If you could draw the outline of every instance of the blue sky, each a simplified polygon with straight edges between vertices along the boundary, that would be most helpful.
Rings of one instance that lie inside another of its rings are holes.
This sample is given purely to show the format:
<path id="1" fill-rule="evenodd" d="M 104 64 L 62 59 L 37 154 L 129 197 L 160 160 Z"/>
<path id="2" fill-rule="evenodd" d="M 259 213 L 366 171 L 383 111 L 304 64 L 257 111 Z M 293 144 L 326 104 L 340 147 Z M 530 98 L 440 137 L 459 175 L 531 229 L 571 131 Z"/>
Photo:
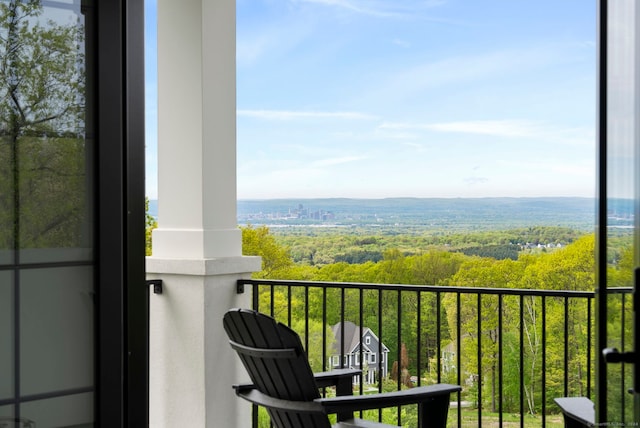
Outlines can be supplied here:
<path id="1" fill-rule="evenodd" d="M 237 107 L 238 199 L 337 197 L 375 198 L 390 197 L 578 196 L 595 195 L 595 90 L 596 18 L 593 0 L 237 0 Z M 148 163 L 155 163 L 153 122 L 156 106 L 153 100 L 148 103 Z M 156 196 L 154 177 L 148 178 L 148 195 Z M 153 95 L 154 74 L 148 73 L 149 94 Z M 147 19 L 155 19 L 152 6 Z M 151 166 L 147 168 L 151 177 L 156 170 Z"/>

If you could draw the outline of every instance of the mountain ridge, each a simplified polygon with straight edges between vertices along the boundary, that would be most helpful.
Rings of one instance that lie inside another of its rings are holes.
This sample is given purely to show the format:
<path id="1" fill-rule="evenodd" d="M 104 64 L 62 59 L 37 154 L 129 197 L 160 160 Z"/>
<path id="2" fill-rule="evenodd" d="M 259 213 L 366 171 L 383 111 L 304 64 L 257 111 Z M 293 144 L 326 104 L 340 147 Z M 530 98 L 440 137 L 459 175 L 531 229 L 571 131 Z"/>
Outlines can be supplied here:
<path id="1" fill-rule="evenodd" d="M 420 228 L 458 230 L 504 229 L 541 226 L 559 226 L 588 231 L 593 230 L 595 223 L 596 199 L 585 197 L 503 197 L 457 198 L 390 197 L 386 198 L 290 198 L 264 199 L 238 199 L 237 204 L 237 220 L 240 225 L 250 224 L 285 227 L 329 226 L 379 228 Z M 617 200 L 610 205 L 615 207 L 615 218 L 625 224 L 632 220 L 633 202 L 629 200 Z M 157 217 L 157 200 L 150 200 L 150 214 Z"/>

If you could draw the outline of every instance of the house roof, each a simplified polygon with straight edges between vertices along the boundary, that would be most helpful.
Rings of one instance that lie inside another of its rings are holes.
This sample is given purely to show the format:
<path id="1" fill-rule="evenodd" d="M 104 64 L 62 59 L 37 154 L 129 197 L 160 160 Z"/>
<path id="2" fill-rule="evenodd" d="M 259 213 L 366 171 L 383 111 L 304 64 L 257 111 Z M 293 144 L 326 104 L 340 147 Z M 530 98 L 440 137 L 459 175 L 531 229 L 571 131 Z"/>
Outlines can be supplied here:
<path id="1" fill-rule="evenodd" d="M 342 352 L 338 351 L 342 342 L 342 323 L 340 322 L 331 327 L 335 340 L 333 347 L 333 352 L 343 355 L 353 353 L 358 347 L 360 343 L 360 338 L 359 336 L 361 328 L 352 322 L 346 321 L 344 324 L 344 346 Z M 369 334 L 378 340 L 378 337 L 374 334 L 372 330 L 367 327 L 362 327 L 362 337 Z M 388 348 L 382 343 L 383 352 L 388 352 Z M 369 349 L 363 342 L 363 348 L 376 352 L 376 349 Z"/>

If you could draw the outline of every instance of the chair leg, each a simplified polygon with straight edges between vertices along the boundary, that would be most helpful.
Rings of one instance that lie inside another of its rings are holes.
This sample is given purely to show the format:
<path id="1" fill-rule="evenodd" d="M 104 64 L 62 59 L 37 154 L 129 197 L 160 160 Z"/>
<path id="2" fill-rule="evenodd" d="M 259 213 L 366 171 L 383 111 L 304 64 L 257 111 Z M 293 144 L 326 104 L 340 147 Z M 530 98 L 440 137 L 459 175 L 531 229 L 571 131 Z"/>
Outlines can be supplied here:
<path id="1" fill-rule="evenodd" d="M 446 425 L 450 401 L 450 395 L 446 394 L 434 398 L 418 405 L 418 426 L 421 428 L 444 428 Z"/>

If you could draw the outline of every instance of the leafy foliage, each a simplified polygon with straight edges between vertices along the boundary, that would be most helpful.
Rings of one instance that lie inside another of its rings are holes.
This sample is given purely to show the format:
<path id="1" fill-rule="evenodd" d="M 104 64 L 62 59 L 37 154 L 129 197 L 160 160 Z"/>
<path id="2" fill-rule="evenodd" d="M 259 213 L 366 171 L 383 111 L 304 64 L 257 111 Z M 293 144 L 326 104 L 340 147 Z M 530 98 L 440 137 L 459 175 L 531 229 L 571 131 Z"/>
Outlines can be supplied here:
<path id="1" fill-rule="evenodd" d="M 504 412 L 519 412 L 520 378 L 522 372 L 525 409 L 532 415 L 540 414 L 544 387 L 545 409 L 553 408 L 552 398 L 564 394 L 565 383 L 570 394 L 585 395 L 588 385 L 589 362 L 583 344 L 589 340 L 594 343 L 594 329 L 587 326 L 587 301 L 553 298 L 483 295 L 468 294 L 458 297 L 453 293 L 424 293 L 418 302 L 415 293 L 367 290 L 360 294 L 357 290 L 349 290 L 310 288 L 306 297 L 296 288 L 277 287 L 260 294 L 261 307 L 268 307 L 273 298 L 275 316 L 284 319 L 291 314 L 309 313 L 309 325 L 323 319 L 330 325 L 343 318 L 358 324 L 360 319 L 379 336 L 390 349 L 389 364 L 397 367 L 390 380 L 393 384 L 399 377 L 404 384 L 412 376 L 421 376 L 423 384 L 438 380 L 438 349 L 460 344 L 459 352 L 464 356 L 460 367 L 451 369 L 441 368 L 442 380 L 458 383 L 458 376 L 465 387 L 464 397 L 489 410 L 497 411 L 500 403 Z M 252 237 L 253 252 L 268 258 L 274 256 L 280 269 L 258 274 L 273 278 L 317 281 L 456 286 L 476 288 L 499 288 L 591 291 L 595 288 L 594 235 L 574 236 L 572 243 L 549 251 L 521 251 L 516 259 L 471 256 L 455 251 L 454 246 L 407 250 L 412 237 L 316 237 L 320 246 L 334 245 L 334 252 L 353 245 L 376 246 L 382 251 L 382 259 L 358 264 L 342 262 L 312 265 L 305 261 L 294 263 L 292 247 L 300 248 L 293 237 L 283 240 L 264 229 L 258 234 L 251 228 L 242 230 Z M 609 274 L 615 284 L 628 287 L 631 279 L 632 254 L 630 240 L 620 239 L 617 258 Z M 473 241 L 495 242 L 495 237 L 510 233 L 491 232 L 492 237 L 484 239 L 477 235 Z M 611 313 L 622 314 L 620 301 L 611 300 Z M 612 319 L 611 329 L 620 337 L 620 319 Z M 311 240 L 299 237 L 309 251 L 313 252 Z M 551 229 L 532 229 L 535 236 L 541 236 Z M 503 403 L 497 402 L 499 384 L 503 392 Z M 421 329 L 418 337 L 417 321 L 418 313 L 421 317 Z M 390 242 L 401 244 L 402 248 L 391 248 Z M 545 373 L 541 372 L 544 357 L 547 369 Z M 568 370 L 563 369 L 565 357 L 568 362 Z M 418 368 L 418 348 L 422 353 Z M 525 242 L 536 241 L 523 235 Z M 630 332 L 622 332 L 628 338 Z"/>
<path id="2" fill-rule="evenodd" d="M 149 212 L 149 199 L 145 197 L 145 251 L 147 256 L 152 256 L 152 233 L 154 229 L 158 227 L 157 221 Z"/>
<path id="3" fill-rule="evenodd" d="M 270 234 L 269 229 L 265 226 L 255 228 L 250 225 L 242 229 L 242 246 L 244 255 L 262 256 L 262 271 L 259 277 L 264 278 L 274 278 L 279 277 L 278 273 L 285 271 L 294 264 L 290 257 L 287 249 L 277 244 L 274 237 Z"/>

